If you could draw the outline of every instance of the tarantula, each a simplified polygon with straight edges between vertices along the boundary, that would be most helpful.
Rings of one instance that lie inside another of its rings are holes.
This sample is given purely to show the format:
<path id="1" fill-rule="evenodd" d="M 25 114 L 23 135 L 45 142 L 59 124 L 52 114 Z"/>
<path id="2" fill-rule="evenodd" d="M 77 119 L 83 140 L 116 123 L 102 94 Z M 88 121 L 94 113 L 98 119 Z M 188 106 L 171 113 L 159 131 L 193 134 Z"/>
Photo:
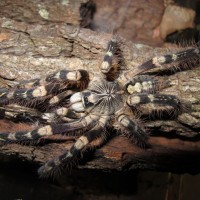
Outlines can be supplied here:
<path id="1" fill-rule="evenodd" d="M 160 88 L 160 84 L 155 76 L 144 75 L 145 72 L 154 68 L 164 68 L 174 62 L 184 62 L 192 58 L 198 58 L 200 52 L 200 48 L 194 48 L 173 54 L 155 57 L 134 68 L 128 70 L 120 71 L 118 77 L 110 81 L 110 74 L 117 72 L 113 68 L 112 61 L 116 54 L 118 47 L 118 41 L 115 36 L 109 41 L 103 61 L 100 67 L 99 73 L 93 74 L 84 70 L 62 70 L 46 77 L 45 79 L 36 79 L 23 82 L 15 90 L 9 90 L 5 88 L 0 89 L 0 105 L 25 102 L 26 106 L 33 106 L 44 110 L 41 118 L 49 124 L 43 126 L 31 131 L 23 131 L 12 133 L 0 133 L 0 140 L 13 142 L 38 140 L 39 138 L 56 134 L 81 134 L 73 146 L 61 155 L 47 162 L 39 168 L 38 173 L 42 176 L 54 174 L 57 170 L 72 163 L 89 146 L 97 147 L 105 142 L 107 128 L 112 128 L 122 133 L 127 136 L 137 145 L 142 148 L 146 148 L 149 146 L 147 141 L 148 135 L 145 130 L 145 127 L 139 123 L 135 116 L 135 112 L 138 106 L 144 104 L 150 104 L 156 108 L 162 107 L 171 108 L 175 110 L 179 108 L 181 103 L 177 96 L 163 94 L 159 93 Z"/>

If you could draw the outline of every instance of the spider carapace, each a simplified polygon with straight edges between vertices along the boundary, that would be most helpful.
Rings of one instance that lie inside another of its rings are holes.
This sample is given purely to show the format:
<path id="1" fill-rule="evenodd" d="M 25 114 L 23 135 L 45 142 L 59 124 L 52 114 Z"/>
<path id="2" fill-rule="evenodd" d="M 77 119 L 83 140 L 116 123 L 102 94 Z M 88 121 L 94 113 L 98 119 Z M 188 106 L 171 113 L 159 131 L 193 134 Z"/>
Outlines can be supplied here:
<path id="1" fill-rule="evenodd" d="M 17 103 L 24 102 L 23 104 L 30 107 L 36 104 L 35 109 L 40 109 L 43 104 L 42 113 L 40 117 L 43 121 L 43 125 L 32 131 L 23 131 L 11 133 L 0 133 L 0 139 L 3 141 L 10 141 L 15 142 L 31 140 L 37 140 L 44 136 L 49 136 L 55 134 L 80 134 L 80 136 L 69 150 L 65 150 L 62 155 L 46 162 L 38 171 L 41 176 L 46 176 L 54 174 L 59 170 L 73 163 L 80 155 L 86 149 L 90 147 L 97 147 L 105 142 L 108 130 L 113 129 L 129 138 L 134 143 L 143 149 L 149 146 L 147 140 L 148 139 L 144 124 L 142 125 L 136 117 L 135 111 L 141 104 L 150 104 L 156 108 L 162 107 L 171 108 L 176 111 L 181 106 L 181 102 L 176 96 L 159 93 L 162 85 L 155 77 L 143 73 L 154 68 L 164 68 L 169 65 L 174 63 L 185 62 L 190 59 L 199 59 L 200 51 L 199 47 L 168 55 L 155 57 L 129 70 L 121 70 L 118 75 L 113 81 L 109 80 L 110 73 L 113 69 L 112 60 L 116 55 L 116 51 L 119 46 L 117 38 L 114 36 L 108 43 L 107 49 L 102 63 L 99 68 L 99 73 L 93 74 L 84 70 L 62 70 L 45 78 L 26 81 L 20 84 L 14 89 L 0 88 L 0 102 L 2 106 Z"/>

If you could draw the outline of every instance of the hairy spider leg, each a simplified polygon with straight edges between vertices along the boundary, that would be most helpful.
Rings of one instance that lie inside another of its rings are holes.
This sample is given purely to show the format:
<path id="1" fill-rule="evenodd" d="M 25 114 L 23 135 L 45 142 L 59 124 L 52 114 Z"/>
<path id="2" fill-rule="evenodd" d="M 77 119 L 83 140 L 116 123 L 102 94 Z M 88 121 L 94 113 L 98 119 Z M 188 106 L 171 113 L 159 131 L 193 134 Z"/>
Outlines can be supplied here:
<path id="1" fill-rule="evenodd" d="M 121 114 L 117 116 L 117 121 L 119 122 L 120 126 L 121 132 L 131 140 L 131 142 L 135 143 L 138 146 L 142 148 L 147 148 L 149 145 L 147 141 L 147 136 L 148 136 L 146 132 L 134 121 L 127 115 L 125 114 Z"/>
<path id="2" fill-rule="evenodd" d="M 174 95 L 158 94 L 150 94 L 143 93 L 139 94 L 133 94 L 128 96 L 127 100 L 127 104 L 130 106 L 138 106 L 136 105 L 151 103 L 159 105 L 167 105 L 171 106 L 175 108 L 178 108 L 180 104 L 180 100 L 175 96 Z"/>
<path id="3" fill-rule="evenodd" d="M 88 116 L 82 118 L 81 120 L 76 120 L 73 122 L 67 123 L 55 124 L 47 125 L 37 129 L 35 129 L 31 131 L 22 131 L 11 133 L 0 133 L 0 140 L 2 141 L 6 141 L 17 142 L 22 141 L 37 140 L 42 137 L 57 134 L 66 134 L 70 135 L 72 133 L 73 135 L 76 131 L 85 130 L 91 129 L 99 118 L 99 116 L 93 115 L 86 115 Z"/>
<path id="4" fill-rule="evenodd" d="M 9 105 L 4 105 L 0 106 L 0 114 L 1 118 L 5 118 L 14 120 L 19 119 L 19 118 L 24 120 L 25 121 L 33 122 L 33 121 L 41 119 L 42 113 L 38 110 L 31 108 L 16 104 L 7 104 Z"/>
<path id="5" fill-rule="evenodd" d="M 78 113 L 67 107 L 63 107 L 65 106 L 61 107 L 60 107 L 56 109 L 51 112 L 46 112 L 40 117 L 50 123 L 51 123 L 55 122 L 54 123 L 58 121 L 60 122 L 61 121 L 69 121 L 74 119 L 78 119 L 78 118 L 80 119 L 83 115 L 83 113 Z"/>
<path id="6" fill-rule="evenodd" d="M 141 106 L 146 104 L 149 109 L 150 110 L 146 112 L 146 114 L 148 113 L 156 114 L 156 116 L 161 116 L 162 113 L 165 114 L 172 116 L 172 114 L 175 115 L 182 109 L 180 100 L 175 96 L 174 95 L 158 94 L 150 94 L 143 93 L 139 94 L 133 94 L 128 96 L 127 100 L 127 104 L 134 109 L 138 110 L 142 113 L 144 113 L 144 112 Z"/>
<path id="7" fill-rule="evenodd" d="M 66 151 L 61 155 L 47 162 L 41 167 L 39 168 L 38 172 L 41 177 L 51 175 L 57 174 L 58 171 L 62 169 L 60 168 L 66 167 L 73 164 L 73 161 L 77 159 L 77 158 L 80 154 L 90 143 L 95 141 L 97 138 L 101 137 L 104 132 L 106 124 L 110 117 L 108 116 L 101 116 L 98 122 L 96 120 L 96 125 L 90 130 L 85 132 L 80 138 L 78 138 L 74 145 L 68 150 Z"/>
<path id="8" fill-rule="evenodd" d="M 150 70 L 154 68 L 159 68 L 163 69 L 166 67 L 163 65 L 179 62 L 179 63 L 185 61 L 183 62 L 191 61 L 191 59 L 200 59 L 200 47 L 196 48 L 194 48 L 183 51 L 176 53 L 167 55 L 159 56 L 153 58 L 147 61 L 135 68 L 131 69 L 126 72 L 124 72 L 124 76 L 127 81 L 133 79 L 131 78 L 146 71 Z"/>
<path id="9" fill-rule="evenodd" d="M 55 73 L 48 75 L 46 78 L 42 79 L 37 78 L 35 79 L 22 81 L 16 86 L 19 88 L 25 88 L 30 89 L 33 87 L 45 85 L 45 84 L 55 82 L 64 82 L 68 81 L 69 82 L 71 81 L 72 83 L 77 82 L 77 85 L 79 82 L 88 81 L 89 77 L 88 73 L 86 70 L 82 70 L 80 69 L 78 70 L 61 70 Z"/>
<path id="10" fill-rule="evenodd" d="M 40 114 L 35 110 L 34 118 L 42 119 L 49 122 L 53 122 L 54 118 L 55 120 L 55 122 L 61 120 L 61 118 L 66 117 L 72 118 L 73 119 L 77 119 L 80 114 L 78 113 L 73 112 L 69 107 L 68 102 L 69 104 L 69 99 L 76 91 L 71 90 L 67 90 L 65 91 L 57 94 L 57 95 L 45 97 L 48 99 L 41 99 L 41 97 L 38 99 L 36 99 L 38 103 L 39 101 L 39 100 L 43 103 L 42 105 L 42 109 L 46 108 L 44 109 L 45 113 L 44 114 Z M 21 103 L 22 105 L 17 106 L 18 101 L 14 101 L 14 105 L 13 108 L 16 107 L 16 112 L 14 112 L 14 108 L 11 113 L 8 112 L 10 103 L 9 101 L 1 104 L 5 106 L 1 108 L 0 109 L 2 111 L 6 110 L 6 112 L 3 112 L 3 115 L 7 118 L 11 118 L 11 115 L 12 113 L 13 119 L 20 115 L 21 117 L 23 113 L 21 112 L 20 111 L 20 107 L 22 112 L 26 106 L 28 108 L 27 109 L 33 105 L 31 103 L 30 105 L 25 102 L 24 103 L 19 101 L 20 105 Z M 1 90 L 4 92 L 9 92 L 9 90 L 7 89 L 5 90 Z M 61 106 L 61 108 L 56 108 L 59 106 Z M 4 105 L 7 104 L 8 102 L 8 105 Z M 19 90 L 22 91 L 22 89 Z M 20 100 L 20 98 L 17 99 Z M 27 102 L 30 103 L 30 102 L 31 101 Z M 24 105 L 26 105 L 25 106 L 21 106 Z"/>
<path id="11" fill-rule="evenodd" d="M 45 97 L 53 93 L 55 93 L 59 90 L 60 86 L 60 84 L 56 83 L 51 84 L 53 83 L 42 86 L 39 86 L 35 88 L 29 89 L 16 89 L 12 91 L 8 91 L 1 94 L 0 99 L 1 101 L 6 100 L 20 99 L 24 99 L 29 100 L 42 97 Z"/>
<path id="12" fill-rule="evenodd" d="M 31 116 L 35 119 L 44 119 L 41 121 L 53 122 L 57 122 L 61 121 L 63 117 L 71 118 L 72 119 L 76 119 L 81 117 L 80 113 L 76 113 L 71 109 L 70 109 L 68 104 L 70 96 L 75 93 L 75 92 L 71 90 L 67 90 L 52 97 L 46 101 L 44 103 L 45 109 L 45 113 L 41 113 L 41 111 L 25 106 L 19 105 L 16 103 L 6 105 L 2 105 L 0 108 L 1 116 L 5 118 L 14 119 L 18 118 L 18 116 L 23 117 L 23 115 L 26 120 L 27 116 L 31 121 Z"/>
<path id="13" fill-rule="evenodd" d="M 44 80 L 48 82 L 55 81 L 59 81 L 63 82 L 67 81 L 71 84 L 76 84 L 78 88 L 83 89 L 85 89 L 87 87 L 89 80 L 89 74 L 86 70 L 82 70 L 80 69 L 78 70 L 62 70 L 54 74 L 48 76 L 48 77 Z"/>
<path id="14" fill-rule="evenodd" d="M 69 90 L 62 92 L 52 97 L 47 101 L 45 102 L 45 106 L 46 108 L 45 113 L 40 117 L 48 122 L 55 122 L 61 120 L 66 117 L 68 118 L 75 119 L 80 118 L 80 113 L 75 113 L 70 107 L 69 109 L 70 103 L 70 97 L 76 92 L 72 90 Z"/>
<path id="15" fill-rule="evenodd" d="M 111 69 L 112 67 L 112 63 L 113 57 L 115 53 L 117 42 L 117 40 L 113 37 L 109 42 L 107 46 L 106 54 L 105 55 L 102 63 L 100 67 L 100 69 L 102 73 L 107 75 Z"/>
<path id="16" fill-rule="evenodd" d="M 139 93 L 154 93 L 160 89 L 160 85 L 158 81 L 158 80 L 153 77 L 146 75 L 142 75 L 134 77 L 133 76 L 132 80 L 128 81 L 125 86 L 125 90 L 126 90 L 128 94 Z"/>
<path id="17" fill-rule="evenodd" d="M 21 99 L 30 100 L 38 98 L 42 98 L 52 94 L 56 94 L 61 90 L 73 89 L 72 83 L 78 84 L 80 88 L 81 87 L 85 88 L 89 81 L 89 77 L 88 73 L 84 70 L 78 70 L 72 71 L 66 70 L 62 70 L 58 72 L 49 76 L 45 79 L 45 85 L 40 85 L 29 89 L 23 88 L 19 88 L 12 91 L 6 90 L 0 91 L 0 102 L 3 103 L 4 101 L 16 99 Z"/>
<path id="18" fill-rule="evenodd" d="M 15 86 L 18 88 L 23 88 L 30 89 L 34 87 L 44 85 L 45 83 L 44 79 L 43 79 L 35 78 L 37 79 L 25 80 L 21 81 Z"/>
<path id="19" fill-rule="evenodd" d="M 46 110 L 45 111 L 51 112 L 52 108 L 54 110 L 56 110 L 58 106 L 61 107 L 66 107 L 66 108 L 70 106 L 68 105 L 70 100 L 70 98 L 75 92 L 76 94 L 76 91 L 70 90 L 66 90 L 66 91 L 59 93 L 49 98 L 45 101 L 45 106 Z"/>
<path id="20" fill-rule="evenodd" d="M 54 106 L 58 104 L 66 98 L 69 98 L 72 94 L 76 93 L 72 90 L 69 90 L 62 92 L 52 97 L 48 102 L 50 106 Z"/>

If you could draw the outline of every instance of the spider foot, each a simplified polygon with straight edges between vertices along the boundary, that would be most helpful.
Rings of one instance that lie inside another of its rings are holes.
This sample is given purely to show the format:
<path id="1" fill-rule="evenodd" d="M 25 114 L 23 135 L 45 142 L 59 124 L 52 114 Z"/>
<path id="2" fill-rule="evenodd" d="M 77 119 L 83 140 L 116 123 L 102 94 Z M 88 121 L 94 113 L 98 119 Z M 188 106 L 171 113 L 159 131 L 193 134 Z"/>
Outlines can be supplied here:
<path id="1" fill-rule="evenodd" d="M 146 148 L 150 147 L 150 146 L 147 141 L 148 137 L 148 135 L 136 122 L 132 120 L 126 115 L 122 114 L 123 115 L 119 115 L 117 119 L 121 126 L 121 132 L 131 140 L 131 142 L 135 143 L 138 146 L 145 149 Z"/>
<path id="2" fill-rule="evenodd" d="M 150 147 L 150 145 L 147 140 L 148 140 L 148 133 L 143 130 L 138 126 L 138 128 L 136 132 L 134 133 L 136 134 L 133 134 L 129 131 L 127 135 L 128 138 L 130 138 L 131 142 L 135 143 L 138 146 L 143 149 L 146 149 Z"/>
<path id="3" fill-rule="evenodd" d="M 42 166 L 38 169 L 38 173 L 40 177 L 44 178 L 53 177 L 57 177 L 64 173 L 63 172 L 63 171 L 72 167 L 76 166 L 76 165 L 78 161 L 78 153 L 79 153 L 75 148 L 74 151 L 71 148 L 69 151 L 65 151 L 62 155 L 59 156 L 54 158 L 55 159 L 50 160 L 47 162 Z"/>

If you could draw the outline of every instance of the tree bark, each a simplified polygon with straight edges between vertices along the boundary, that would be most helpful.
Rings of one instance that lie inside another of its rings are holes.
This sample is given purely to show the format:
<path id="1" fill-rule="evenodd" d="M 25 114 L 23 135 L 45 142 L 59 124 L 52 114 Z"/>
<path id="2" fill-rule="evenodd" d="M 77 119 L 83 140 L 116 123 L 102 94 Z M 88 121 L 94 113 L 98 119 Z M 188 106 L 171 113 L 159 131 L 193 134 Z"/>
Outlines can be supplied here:
<path id="1" fill-rule="evenodd" d="M 5 18 L 13 19 L 17 21 L 21 21 L 34 24 L 34 23 L 41 24 L 50 24 L 63 22 L 64 23 L 70 24 L 79 25 L 80 21 L 80 14 L 79 10 L 81 6 L 81 4 L 88 2 L 88 0 L 64 0 L 60 1 L 56 0 L 42 0 L 44 1 L 38 0 L 34 1 L 28 0 L 24 0 L 20 1 L 16 0 L 15 1 L 9 0 L 2 0 L 0 3 L 0 17 L 2 18 L 7 17 Z"/>
<path id="2" fill-rule="evenodd" d="M 178 72 L 170 75 L 166 78 L 170 81 L 170 87 L 164 89 L 162 93 L 175 95 L 183 101 L 190 105 L 190 109 L 180 113 L 177 117 L 168 119 L 157 119 L 149 120 L 145 123 L 151 134 L 149 141 L 151 149 L 143 150 L 130 143 L 127 139 L 122 136 L 118 136 L 112 139 L 104 146 L 96 151 L 92 159 L 78 167 L 82 168 L 107 169 L 123 170 L 140 168 L 145 169 L 151 169 L 185 171 L 192 171 L 200 169 L 200 159 L 194 160 L 200 156 L 200 140 L 199 142 L 200 129 L 200 68 L 196 66 L 191 69 Z M 28 79 L 43 77 L 56 71 L 62 69 L 86 69 L 91 72 L 97 72 L 105 51 L 107 43 L 112 35 L 104 33 L 99 33 L 86 29 L 82 29 L 75 35 L 74 27 L 61 23 L 52 25 L 46 24 L 33 25 L 22 22 L 15 21 L 7 18 L 0 18 L 0 78 L 1 86 L 12 86 L 13 82 Z M 9 144 L 1 146 L 1 154 L 2 160 L 10 158 L 17 158 L 41 164 L 53 157 L 60 154 L 65 148 L 69 148 L 74 142 L 76 138 L 66 136 L 61 138 L 55 136 L 47 139 L 51 141 L 41 146 L 14 144 Z M 120 44 L 123 50 L 124 64 L 123 68 L 133 68 L 156 55 L 169 53 L 169 50 L 162 48 L 153 48 L 145 45 L 135 44 L 120 37 Z M 1 131 L 14 131 L 20 128 L 29 129 L 29 125 L 17 125 L 11 122 L 1 120 Z M 177 49 L 170 48 L 170 52 L 180 51 Z M 159 79 L 164 78 L 161 75 Z"/>

